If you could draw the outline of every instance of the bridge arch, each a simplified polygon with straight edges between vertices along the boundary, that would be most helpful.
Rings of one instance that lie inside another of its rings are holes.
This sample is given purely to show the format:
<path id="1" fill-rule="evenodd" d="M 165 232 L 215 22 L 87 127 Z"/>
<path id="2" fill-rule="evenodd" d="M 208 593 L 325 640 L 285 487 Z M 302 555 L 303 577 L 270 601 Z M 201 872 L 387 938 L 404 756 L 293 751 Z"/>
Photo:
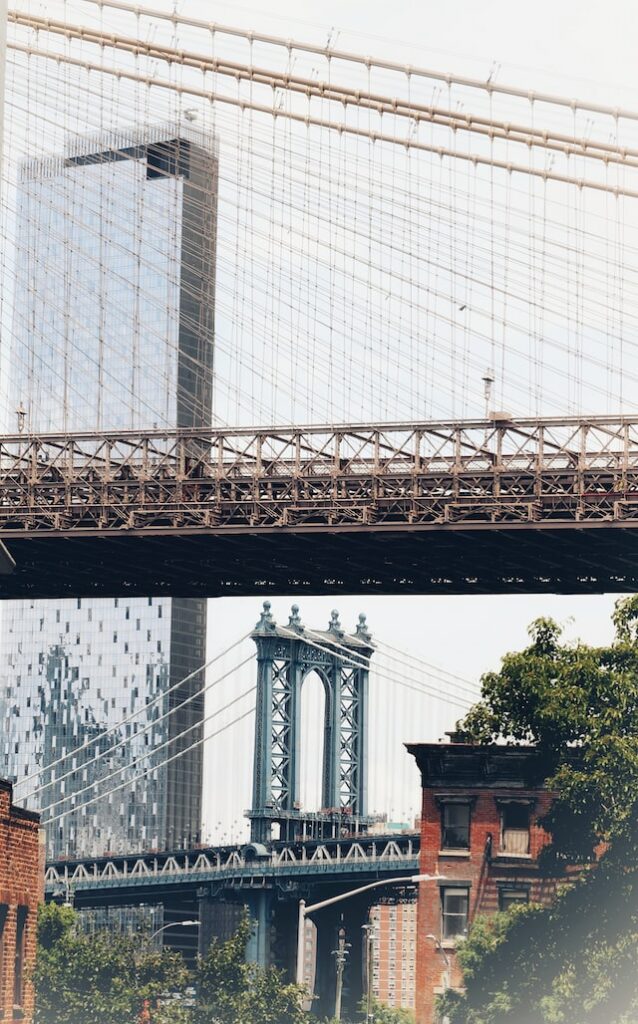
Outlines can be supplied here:
<path id="1" fill-rule="evenodd" d="M 330 725 L 333 696 L 332 684 L 326 672 L 322 668 L 309 666 L 301 673 L 300 686 L 299 786 L 300 809 L 305 812 L 319 812 L 327 806 L 326 786 L 328 775 L 327 757 L 329 752 L 326 740 Z"/>

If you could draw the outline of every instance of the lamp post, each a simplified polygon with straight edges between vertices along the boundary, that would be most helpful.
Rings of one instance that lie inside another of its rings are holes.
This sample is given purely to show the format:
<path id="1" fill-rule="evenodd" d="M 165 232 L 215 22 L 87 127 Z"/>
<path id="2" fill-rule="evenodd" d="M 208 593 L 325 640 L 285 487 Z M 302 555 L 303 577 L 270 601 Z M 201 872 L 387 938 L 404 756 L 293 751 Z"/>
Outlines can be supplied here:
<path id="1" fill-rule="evenodd" d="M 367 1024 L 372 1020 L 372 982 L 374 955 L 374 944 L 373 925 L 368 924 L 362 927 L 365 935 L 366 993 L 366 1015 L 365 1019 Z"/>
<path id="2" fill-rule="evenodd" d="M 305 922 L 310 914 L 360 894 L 383 886 L 417 883 L 424 881 L 446 880 L 447 876 L 435 874 L 425 874 L 423 875 L 413 875 L 376 881 L 311 905 L 307 906 L 305 900 L 301 899 L 299 903 L 298 918 L 298 933 L 296 971 L 296 981 L 298 985 L 303 985 L 304 977 Z"/>
<path id="3" fill-rule="evenodd" d="M 22 402 L 20 402 L 16 410 L 17 424 L 18 433 L 22 434 L 24 431 L 26 416 L 26 411 L 23 406 Z"/>
<path id="4" fill-rule="evenodd" d="M 345 942 L 346 936 L 345 928 L 339 928 L 338 947 L 334 952 L 337 970 L 335 998 L 335 1006 L 334 1017 L 336 1021 L 341 1021 L 341 1008 L 343 984 L 343 976 L 350 946 L 350 944 Z"/>
<path id="5" fill-rule="evenodd" d="M 183 921 L 170 922 L 164 925 L 152 933 L 149 938 L 149 942 L 150 942 L 159 935 L 166 930 L 175 927 L 199 926 L 199 920 L 196 919 L 192 920 L 188 919 Z"/>

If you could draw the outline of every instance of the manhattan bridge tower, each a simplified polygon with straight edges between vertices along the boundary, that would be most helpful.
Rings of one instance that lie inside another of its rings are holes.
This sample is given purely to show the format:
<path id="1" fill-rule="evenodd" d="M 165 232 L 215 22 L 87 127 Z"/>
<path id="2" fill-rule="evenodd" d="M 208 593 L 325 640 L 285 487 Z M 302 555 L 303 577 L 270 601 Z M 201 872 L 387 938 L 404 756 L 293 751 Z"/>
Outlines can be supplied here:
<path id="1" fill-rule="evenodd" d="M 327 631 L 312 631 L 302 624 L 298 607 L 294 604 L 287 627 L 278 626 L 272 617 L 270 602 L 266 601 L 259 621 L 252 635 L 257 647 L 258 671 L 252 807 L 250 814 L 252 843 L 265 844 L 274 839 L 285 841 L 335 838 L 346 833 L 366 831 L 368 825 L 366 763 L 367 756 L 368 666 L 373 650 L 365 616 L 361 615 L 354 635 L 348 635 L 342 629 L 337 612 L 333 610 Z M 319 676 L 325 693 L 325 711 L 323 725 L 322 789 L 321 808 L 317 811 L 303 810 L 300 800 L 301 693 L 304 681 L 312 672 Z"/>

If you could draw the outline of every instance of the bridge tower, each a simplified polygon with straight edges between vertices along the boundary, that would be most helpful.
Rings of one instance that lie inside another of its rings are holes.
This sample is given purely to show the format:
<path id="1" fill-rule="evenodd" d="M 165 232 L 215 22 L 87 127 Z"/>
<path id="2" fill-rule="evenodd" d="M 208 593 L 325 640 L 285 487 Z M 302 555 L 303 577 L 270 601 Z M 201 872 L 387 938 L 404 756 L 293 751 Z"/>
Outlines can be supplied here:
<path id="1" fill-rule="evenodd" d="M 257 647 L 258 673 L 252 808 L 249 812 L 252 842 L 265 844 L 275 838 L 292 842 L 296 840 L 338 838 L 343 833 L 367 831 L 367 764 L 368 660 L 374 651 L 364 615 L 360 615 L 355 634 L 345 634 L 340 624 L 338 612 L 333 611 L 327 631 L 309 630 L 301 622 L 298 605 L 293 605 L 287 627 L 278 626 L 272 615 L 270 602 L 266 601 L 259 621 L 252 634 Z M 323 727 L 322 808 L 318 811 L 306 811 L 301 807 L 299 770 L 301 690 L 305 679 L 313 670 L 322 681 L 325 694 L 325 714 Z M 273 835 L 273 825 L 278 826 L 279 836 Z"/>

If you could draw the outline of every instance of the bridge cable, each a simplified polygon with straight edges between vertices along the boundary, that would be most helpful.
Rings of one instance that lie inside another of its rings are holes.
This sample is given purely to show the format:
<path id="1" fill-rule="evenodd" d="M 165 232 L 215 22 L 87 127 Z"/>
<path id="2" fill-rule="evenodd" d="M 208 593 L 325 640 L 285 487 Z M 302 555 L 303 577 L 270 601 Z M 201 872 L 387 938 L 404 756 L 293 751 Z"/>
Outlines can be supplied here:
<path id="1" fill-rule="evenodd" d="M 177 682 L 168 687 L 165 691 L 160 692 L 141 708 L 127 715 L 115 725 L 107 729 L 99 737 L 100 741 L 104 738 L 118 731 L 140 714 L 145 714 L 157 704 L 186 683 L 228 654 L 252 634 L 247 633 L 238 640 L 231 644 L 227 649 L 211 658 L 201 666 L 188 674 Z M 44 771 L 48 771 L 72 757 L 76 756 L 84 750 L 95 746 L 97 740 L 93 739 L 85 742 L 43 767 L 16 781 L 15 786 L 23 785 L 34 778 L 39 777 Z"/>

